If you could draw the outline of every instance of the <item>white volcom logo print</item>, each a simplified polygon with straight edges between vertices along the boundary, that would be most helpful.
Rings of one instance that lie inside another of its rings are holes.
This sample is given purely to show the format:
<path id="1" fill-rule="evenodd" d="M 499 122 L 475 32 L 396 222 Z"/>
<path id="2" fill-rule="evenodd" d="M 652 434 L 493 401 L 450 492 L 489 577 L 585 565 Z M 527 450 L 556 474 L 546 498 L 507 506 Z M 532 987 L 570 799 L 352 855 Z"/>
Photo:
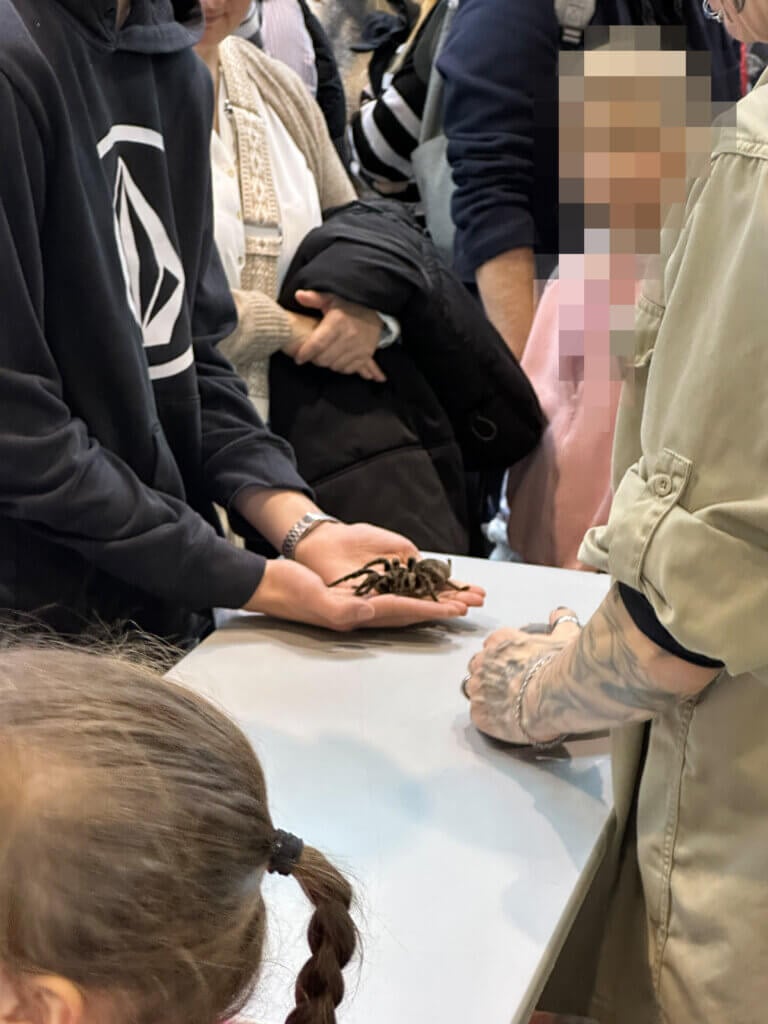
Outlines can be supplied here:
<path id="1" fill-rule="evenodd" d="M 170 345 L 183 304 L 185 279 L 182 263 L 159 216 L 135 181 L 122 157 L 117 155 L 113 203 L 115 235 L 126 287 L 128 305 L 141 330 L 145 347 L 149 349 Z M 163 137 L 155 131 L 131 125 L 115 125 L 99 144 L 98 151 L 102 159 L 119 143 L 129 143 L 164 150 Z M 190 345 L 180 357 L 148 366 L 151 379 L 165 378 L 180 373 L 193 362 L 193 353 Z"/>

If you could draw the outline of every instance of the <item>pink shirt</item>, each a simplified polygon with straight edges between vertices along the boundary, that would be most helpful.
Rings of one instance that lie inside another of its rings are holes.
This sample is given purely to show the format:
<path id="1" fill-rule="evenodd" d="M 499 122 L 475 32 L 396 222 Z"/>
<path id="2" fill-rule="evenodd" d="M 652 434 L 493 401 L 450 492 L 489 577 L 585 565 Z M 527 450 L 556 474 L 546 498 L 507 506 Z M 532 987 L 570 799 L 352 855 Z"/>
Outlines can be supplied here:
<path id="1" fill-rule="evenodd" d="M 538 449 L 510 470 L 508 488 L 509 517 L 508 530 L 509 545 L 527 563 L 584 569 L 576 554 L 588 528 L 606 523 L 611 502 L 610 467 L 614 429 L 621 386 L 618 362 L 610 347 L 622 330 L 631 339 L 637 281 L 626 277 L 609 281 L 606 276 L 585 281 L 583 257 L 572 257 L 560 266 L 561 277 L 547 285 L 540 301 L 521 363 L 533 384 L 549 423 Z"/>

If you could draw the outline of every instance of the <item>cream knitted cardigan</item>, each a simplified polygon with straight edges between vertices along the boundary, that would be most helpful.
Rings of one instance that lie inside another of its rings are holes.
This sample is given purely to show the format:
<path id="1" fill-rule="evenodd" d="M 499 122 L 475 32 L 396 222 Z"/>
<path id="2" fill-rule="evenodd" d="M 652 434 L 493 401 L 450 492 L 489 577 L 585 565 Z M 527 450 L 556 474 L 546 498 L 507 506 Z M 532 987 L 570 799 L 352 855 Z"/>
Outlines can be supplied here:
<path id="1" fill-rule="evenodd" d="M 273 181 L 265 125 L 259 113 L 258 97 L 277 114 L 304 157 L 316 182 L 322 211 L 355 199 L 355 192 L 329 136 L 322 112 L 297 75 L 288 67 L 272 59 L 245 39 L 230 36 L 219 46 L 219 59 L 228 99 L 227 111 L 234 134 L 244 225 L 252 227 L 279 228 L 279 210 Z M 282 242 L 278 233 L 262 237 L 246 234 L 246 254 L 241 276 L 241 289 L 233 291 L 240 321 L 235 331 L 220 347 L 246 381 L 251 399 L 267 399 L 269 357 L 291 338 L 289 315 L 277 303 L 277 262 Z"/>

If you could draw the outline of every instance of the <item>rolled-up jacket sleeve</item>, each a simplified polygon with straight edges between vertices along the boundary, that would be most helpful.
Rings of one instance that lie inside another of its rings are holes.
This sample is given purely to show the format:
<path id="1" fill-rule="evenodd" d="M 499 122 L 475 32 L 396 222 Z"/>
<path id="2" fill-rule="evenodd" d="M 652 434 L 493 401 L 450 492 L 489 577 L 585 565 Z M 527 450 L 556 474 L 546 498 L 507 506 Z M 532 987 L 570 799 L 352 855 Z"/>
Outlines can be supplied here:
<path id="1" fill-rule="evenodd" d="M 636 336 L 640 349 L 633 372 L 647 375 L 640 427 L 640 455 L 619 477 L 608 524 L 587 534 L 580 553 L 582 560 L 610 572 L 615 579 L 643 593 L 664 627 L 684 648 L 723 662 L 732 676 L 746 671 L 765 673 L 768 665 L 768 306 L 768 147 L 733 145 L 733 150 L 719 153 L 689 206 L 659 282 L 646 285 L 638 309 Z"/>
<path id="2" fill-rule="evenodd" d="M 552 4 L 525 3 L 520 0 L 462 0 L 439 58 L 438 68 L 445 81 L 444 118 L 447 152 L 455 186 L 451 210 L 456 229 L 455 268 L 464 280 L 472 280 L 478 267 L 508 250 L 543 245 L 536 219 L 537 205 L 551 205 L 557 202 L 557 131 L 556 127 L 558 28 Z M 551 174 L 551 193 L 542 194 L 542 179 Z M 541 152 L 541 137 L 549 140 L 550 148 Z"/>

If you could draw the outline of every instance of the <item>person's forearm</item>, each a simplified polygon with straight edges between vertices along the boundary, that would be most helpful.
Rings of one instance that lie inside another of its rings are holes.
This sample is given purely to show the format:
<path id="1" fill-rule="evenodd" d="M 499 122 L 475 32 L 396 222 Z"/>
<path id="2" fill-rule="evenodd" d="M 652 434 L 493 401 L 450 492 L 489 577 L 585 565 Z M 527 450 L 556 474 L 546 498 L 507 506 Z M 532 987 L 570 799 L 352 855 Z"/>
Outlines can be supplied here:
<path id="1" fill-rule="evenodd" d="M 499 332 L 515 356 L 521 359 L 532 324 L 535 307 L 535 265 L 533 251 L 529 248 L 519 248 L 502 253 L 482 265 L 476 272 L 476 282 L 487 317 Z"/>
<path id="2" fill-rule="evenodd" d="M 533 679 L 525 700 L 524 716 L 529 733 L 542 739 L 562 733 L 577 733 L 647 720 L 702 691 L 718 674 L 720 670 L 693 665 L 661 649 L 637 628 L 626 610 L 615 586 L 579 635 Z"/>
<path id="3" fill-rule="evenodd" d="M 280 490 L 263 490 L 249 487 L 243 489 L 234 500 L 234 505 L 238 513 L 260 533 L 279 552 L 290 528 L 307 513 L 320 511 L 316 504 L 300 492 Z"/>

